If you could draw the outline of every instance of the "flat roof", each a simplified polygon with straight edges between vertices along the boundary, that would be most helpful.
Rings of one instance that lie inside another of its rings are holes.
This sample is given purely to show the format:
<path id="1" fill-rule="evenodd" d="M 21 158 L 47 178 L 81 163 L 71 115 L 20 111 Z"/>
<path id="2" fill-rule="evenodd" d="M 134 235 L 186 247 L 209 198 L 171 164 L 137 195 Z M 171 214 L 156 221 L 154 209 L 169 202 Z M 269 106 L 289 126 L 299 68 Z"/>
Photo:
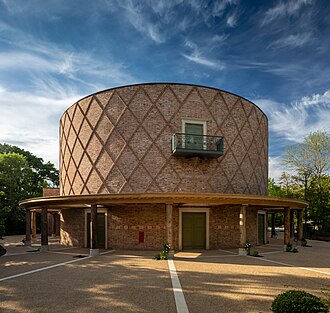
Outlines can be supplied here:
<path id="1" fill-rule="evenodd" d="M 307 207 L 308 202 L 296 199 L 266 196 L 243 194 L 229 194 L 207 193 L 122 193 L 120 194 L 103 194 L 81 195 L 59 196 L 41 197 L 28 199 L 20 202 L 19 205 L 26 209 L 39 209 L 45 207 L 55 209 L 86 208 L 92 205 L 105 206 L 119 206 L 133 204 L 164 204 L 187 205 L 206 205 L 210 206 L 225 205 L 241 205 L 256 206 L 266 208 L 278 209 L 286 207 L 301 209 Z"/>

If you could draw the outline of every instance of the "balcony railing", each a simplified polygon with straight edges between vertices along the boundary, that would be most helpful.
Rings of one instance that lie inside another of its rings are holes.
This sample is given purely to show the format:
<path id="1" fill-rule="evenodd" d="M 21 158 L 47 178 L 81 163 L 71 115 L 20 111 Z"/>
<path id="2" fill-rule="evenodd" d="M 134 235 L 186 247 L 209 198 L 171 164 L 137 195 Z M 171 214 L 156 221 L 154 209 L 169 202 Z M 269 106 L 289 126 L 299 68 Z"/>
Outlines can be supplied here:
<path id="1" fill-rule="evenodd" d="M 224 154 L 224 141 L 223 137 L 217 136 L 199 135 L 183 133 L 176 133 L 172 135 L 172 155 L 188 157 L 200 156 L 204 157 L 217 158 Z"/>

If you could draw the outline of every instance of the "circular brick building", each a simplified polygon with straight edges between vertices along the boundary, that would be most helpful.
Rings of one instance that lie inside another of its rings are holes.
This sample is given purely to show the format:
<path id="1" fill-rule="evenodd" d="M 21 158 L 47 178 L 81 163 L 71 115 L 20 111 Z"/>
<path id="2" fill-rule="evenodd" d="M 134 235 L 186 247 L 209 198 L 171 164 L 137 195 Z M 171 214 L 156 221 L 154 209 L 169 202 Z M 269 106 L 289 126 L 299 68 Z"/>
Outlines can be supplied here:
<path id="1" fill-rule="evenodd" d="M 268 123 L 266 115 L 253 103 L 241 97 L 218 89 L 192 85 L 165 83 L 153 83 L 120 87 L 96 93 L 85 98 L 72 105 L 63 115 L 60 122 L 60 196 L 28 200 L 22 204 L 29 210 L 37 207 L 61 209 L 61 242 L 68 245 L 107 248 L 158 249 L 166 242 L 170 242 L 174 249 L 214 249 L 240 246 L 248 240 L 253 244 L 263 244 L 267 242 L 267 211 L 282 208 L 303 208 L 305 203 L 287 199 L 283 200 L 267 197 L 268 169 Z"/>

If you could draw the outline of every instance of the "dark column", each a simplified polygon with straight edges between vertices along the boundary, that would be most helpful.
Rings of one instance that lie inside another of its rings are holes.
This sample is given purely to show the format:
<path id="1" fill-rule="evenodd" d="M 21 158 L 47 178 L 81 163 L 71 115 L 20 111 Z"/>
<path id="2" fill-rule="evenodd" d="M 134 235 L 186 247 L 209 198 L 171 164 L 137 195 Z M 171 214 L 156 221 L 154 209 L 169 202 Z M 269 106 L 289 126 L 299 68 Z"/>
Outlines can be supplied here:
<path id="1" fill-rule="evenodd" d="M 284 210 L 284 245 L 288 245 L 286 244 L 290 243 L 290 209 L 289 207 L 285 207 Z"/>
<path id="2" fill-rule="evenodd" d="M 42 208 L 41 215 L 41 251 L 47 251 L 48 249 L 48 225 L 47 212 L 47 208 Z"/>
<path id="3" fill-rule="evenodd" d="M 271 238 L 275 238 L 276 237 L 275 222 L 275 214 L 273 211 L 271 214 Z"/>
<path id="4" fill-rule="evenodd" d="M 290 210 L 290 238 L 294 238 L 294 228 L 295 230 L 294 224 L 295 226 L 294 221 L 294 210 Z"/>
<path id="5" fill-rule="evenodd" d="M 28 246 L 31 244 L 31 213 L 30 209 L 26 209 L 26 236 L 24 244 Z"/>
<path id="6" fill-rule="evenodd" d="M 303 238 L 303 210 L 298 210 L 297 213 L 297 226 L 298 240 L 300 240 L 300 242 Z"/>
<path id="7" fill-rule="evenodd" d="M 91 205 L 91 212 L 90 231 L 90 254 L 91 256 L 95 256 L 99 254 L 99 250 L 97 247 L 97 205 Z"/>
<path id="8" fill-rule="evenodd" d="M 53 213 L 55 212 L 51 213 L 52 217 L 52 237 L 55 237 L 56 235 L 56 220 L 55 218 L 57 213 Z"/>
<path id="9" fill-rule="evenodd" d="M 55 234 L 56 236 L 60 236 L 60 213 L 56 213 L 55 216 Z"/>
<path id="10" fill-rule="evenodd" d="M 35 211 L 33 211 L 32 214 L 32 239 L 36 240 L 36 216 L 37 212 Z"/>

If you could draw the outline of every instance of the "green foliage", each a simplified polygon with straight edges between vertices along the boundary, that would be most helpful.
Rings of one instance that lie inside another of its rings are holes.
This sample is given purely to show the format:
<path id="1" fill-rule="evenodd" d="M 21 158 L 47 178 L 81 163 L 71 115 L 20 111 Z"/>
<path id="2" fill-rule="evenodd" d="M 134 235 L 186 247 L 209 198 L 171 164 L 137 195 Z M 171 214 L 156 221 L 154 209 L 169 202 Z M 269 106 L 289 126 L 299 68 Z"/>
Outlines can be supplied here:
<path id="1" fill-rule="evenodd" d="M 258 251 L 253 251 L 252 256 L 255 257 L 260 257 L 260 255 Z"/>
<path id="2" fill-rule="evenodd" d="M 274 300 L 272 304 L 272 312 L 277 313 L 328 313 L 328 306 L 322 302 L 320 298 L 313 295 L 304 291 L 296 290 L 289 290 L 277 296 Z"/>
<path id="3" fill-rule="evenodd" d="M 161 252 L 154 256 L 156 257 L 153 257 L 157 260 L 167 260 L 168 258 L 168 254 L 170 251 L 170 244 L 166 243 L 163 246 L 163 248 Z"/>
<path id="4" fill-rule="evenodd" d="M 289 242 L 286 246 L 286 252 L 297 253 L 298 253 L 298 249 L 296 247 L 292 247 L 294 246 L 290 243 Z"/>
<path id="5" fill-rule="evenodd" d="M 35 156 L 29 152 L 14 146 L 6 144 L 0 144 L 0 236 L 15 234 L 20 234 L 25 232 L 25 210 L 19 207 L 19 202 L 24 199 L 41 196 L 43 187 L 51 186 L 53 187 L 58 185 L 58 173 L 53 164 L 49 163 L 44 164 L 42 159 Z"/>
<path id="6" fill-rule="evenodd" d="M 302 248 L 303 247 L 307 247 L 307 240 L 304 238 L 302 238 L 301 243 Z"/>

